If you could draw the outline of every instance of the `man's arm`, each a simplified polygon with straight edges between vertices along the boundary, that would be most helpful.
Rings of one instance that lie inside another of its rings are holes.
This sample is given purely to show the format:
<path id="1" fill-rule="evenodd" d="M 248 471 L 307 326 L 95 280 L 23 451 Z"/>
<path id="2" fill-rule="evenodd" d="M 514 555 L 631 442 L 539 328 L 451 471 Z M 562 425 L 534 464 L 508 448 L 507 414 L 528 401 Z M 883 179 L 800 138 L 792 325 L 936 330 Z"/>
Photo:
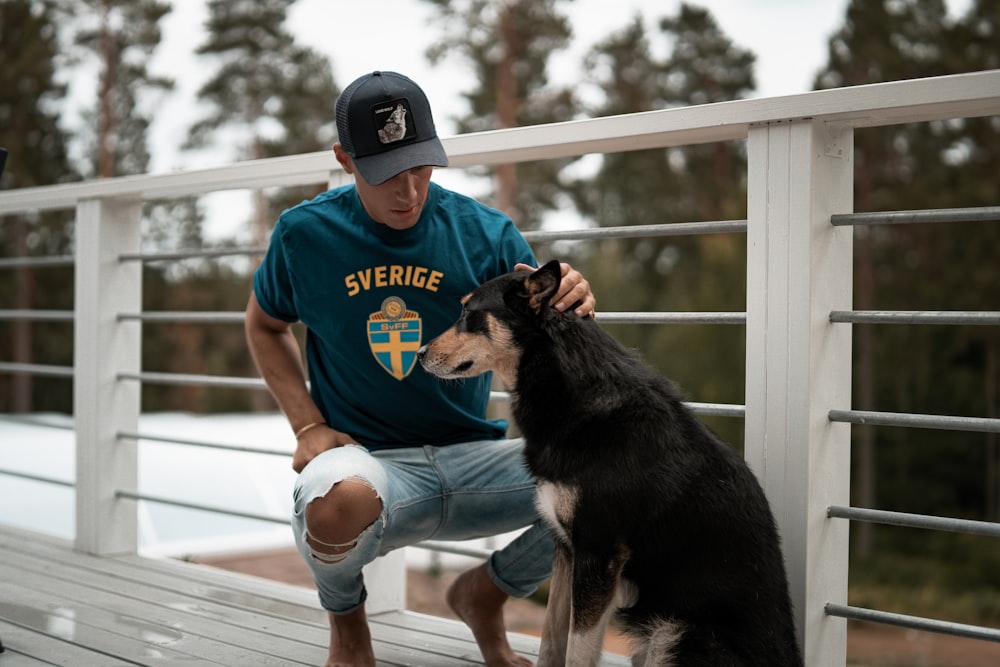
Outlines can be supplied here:
<path id="1" fill-rule="evenodd" d="M 249 349 L 258 370 L 295 433 L 299 434 L 292 465 L 295 472 L 300 472 L 311 459 L 328 449 L 355 441 L 348 435 L 337 431 L 325 424 L 324 418 L 310 395 L 306 382 L 305 372 L 301 359 L 301 351 L 289 323 L 272 317 L 265 312 L 257 301 L 255 294 L 251 293 L 246 310 L 245 331 Z M 310 427 L 313 423 L 320 426 Z"/>

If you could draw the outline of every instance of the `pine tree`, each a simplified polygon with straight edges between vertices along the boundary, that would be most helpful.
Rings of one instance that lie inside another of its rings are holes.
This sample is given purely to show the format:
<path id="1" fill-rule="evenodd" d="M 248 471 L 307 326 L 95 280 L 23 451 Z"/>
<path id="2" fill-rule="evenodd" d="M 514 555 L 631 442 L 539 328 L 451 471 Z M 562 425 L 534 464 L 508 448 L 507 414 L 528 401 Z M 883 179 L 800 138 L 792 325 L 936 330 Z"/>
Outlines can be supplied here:
<path id="1" fill-rule="evenodd" d="M 85 115 L 94 129 L 88 154 L 92 157 L 92 173 L 101 178 L 144 173 L 148 170 L 150 158 L 147 137 L 155 104 L 146 96 L 160 94 L 173 89 L 172 79 L 149 72 L 149 61 L 161 40 L 160 21 L 171 9 L 171 5 L 160 0 L 99 0 L 96 13 L 80 12 L 92 24 L 80 30 L 76 38 L 77 44 L 94 54 L 100 63 L 97 105 Z"/>
<path id="2" fill-rule="evenodd" d="M 66 93 L 66 86 L 57 82 L 56 71 L 60 49 L 56 27 L 59 16 L 56 3 L 27 0 L 10 0 L 0 3 L 0 61 L 3 65 L 0 69 L 0 144 L 8 149 L 9 155 L 1 184 L 6 188 L 30 187 L 76 180 L 80 177 L 69 167 L 66 135 L 59 125 L 56 104 Z"/>
<path id="3" fill-rule="evenodd" d="M 591 115 L 602 116 L 737 99 L 753 89 L 753 54 L 733 44 L 707 11 L 684 4 L 676 15 L 659 20 L 660 35 L 650 36 L 640 16 L 593 47 L 585 62 L 585 70 L 594 73 L 588 83 L 603 92 L 603 103 L 589 110 Z M 596 174 L 573 183 L 573 196 L 579 211 L 601 227 L 745 218 L 745 159 L 741 146 L 732 142 L 671 149 L 655 149 L 603 155 Z M 623 310 L 703 310 L 742 311 L 745 307 L 745 236 L 736 234 L 689 237 L 665 237 L 602 241 L 598 255 L 584 266 L 596 293 L 615 293 L 617 307 Z M 650 362 L 681 383 L 697 400 L 741 403 L 744 383 L 743 332 L 739 327 L 708 325 L 651 326 L 618 324 L 613 331 L 628 344 L 639 348 Z M 741 426 L 728 419 L 712 422 L 730 442 L 741 442 Z M 653 57 L 652 37 L 665 41 L 669 52 L 664 60 Z"/>
<path id="4" fill-rule="evenodd" d="M 997 179 L 983 176 L 1000 173 L 1000 114 L 985 118 L 970 119 L 957 126 L 948 148 L 947 157 L 954 165 L 956 174 L 946 190 L 956 198 L 948 205 L 995 206 L 1000 199 L 1000 184 Z M 953 67 L 954 71 L 1000 69 L 1000 4 L 992 0 L 975 0 L 956 28 L 955 37 L 947 53 L 954 53 L 959 60 Z M 974 279 L 962 286 L 963 293 L 981 294 L 980 307 L 1000 308 L 1000 275 L 996 268 L 995 255 L 986 256 L 1000 246 L 1000 227 L 986 224 L 980 232 L 981 243 L 969 244 L 953 237 L 952 242 L 963 243 L 963 251 L 979 255 L 969 259 L 971 266 L 985 267 L 986 271 L 978 271 Z M 981 332 L 980 352 L 965 356 L 976 361 L 982 370 L 983 383 L 971 383 L 984 401 L 983 417 L 1000 418 L 1000 335 Z M 1000 435 L 986 433 L 986 517 L 994 521 L 1000 520 Z"/>
<path id="5" fill-rule="evenodd" d="M 549 85 L 548 59 L 568 45 L 572 32 L 567 18 L 558 8 L 559 0 L 426 0 L 436 6 L 446 35 L 426 52 L 433 64 L 455 53 L 469 63 L 480 86 L 463 94 L 469 104 L 470 112 L 456 120 L 461 133 L 516 127 L 570 119 L 574 116 L 576 106 L 570 87 Z M 495 166 L 496 193 L 493 205 L 507 213 L 524 229 L 538 226 L 545 212 L 556 207 L 558 173 L 568 161 L 555 161 Z"/>
<path id="6" fill-rule="evenodd" d="M 333 80 L 329 61 L 312 50 L 298 45 L 284 26 L 292 0 L 263 0 L 259 2 L 231 2 L 227 0 L 211 0 L 208 4 L 207 41 L 198 48 L 199 55 L 212 56 L 220 64 L 216 73 L 199 89 L 198 96 L 212 108 L 209 115 L 191 126 L 187 148 L 205 147 L 222 132 L 234 132 L 242 149 L 236 158 L 253 159 L 326 149 L 331 148 L 335 134 L 332 106 L 339 91 Z M 253 235 L 256 243 L 264 244 L 276 210 L 288 206 L 288 195 L 270 206 L 263 193 L 255 193 Z"/>
<path id="7" fill-rule="evenodd" d="M 47 185 L 79 179 L 69 163 L 66 137 L 58 122 L 57 103 L 66 91 L 55 79 L 60 50 L 56 27 L 61 17 L 57 3 L 28 0 L 9 0 L 0 4 L 0 145 L 10 151 L 0 187 L 13 188 Z M 22 267 L 0 274 L 0 307 L 19 309 L 72 307 L 71 269 L 64 267 L 41 269 Z M 72 213 L 58 212 L 6 217 L 0 225 L 0 255 L 7 257 L 69 253 L 70 236 L 66 229 Z M 0 326 L 0 345 L 6 358 L 25 363 L 68 363 L 67 328 L 63 325 L 38 325 L 25 319 Z M 0 411 L 20 412 L 36 409 L 71 410 L 71 388 L 65 381 L 40 378 L 22 374 L 0 375 Z"/>
<path id="8" fill-rule="evenodd" d="M 987 327 L 875 327 L 856 325 L 854 408 L 977 416 L 996 415 L 998 335 Z M 852 1 L 848 7 L 844 26 L 830 40 L 828 67 L 815 80 L 819 89 L 970 71 L 996 65 L 998 16 L 993 2 L 976 2 L 964 19 L 952 21 L 942 0 Z M 1000 128 L 995 117 L 860 130 L 855 133 L 855 211 L 995 205 L 1000 192 L 994 180 L 983 176 L 998 166 L 997 132 Z M 990 254 L 1000 239 L 996 225 L 896 225 L 856 230 L 855 309 L 996 309 L 1000 304 L 1000 274 Z M 864 506 L 968 516 L 996 510 L 996 439 L 976 434 L 938 433 L 909 429 L 879 430 L 868 427 L 855 429 L 855 503 Z M 875 527 L 863 523 L 852 541 L 858 556 L 870 556 L 875 548 Z M 906 548 L 908 536 L 879 528 L 877 535 L 892 534 L 895 548 Z"/>
<path id="9" fill-rule="evenodd" d="M 210 113 L 191 127 L 187 147 L 205 147 L 221 137 L 239 148 L 238 159 L 255 159 L 331 149 L 336 136 L 333 106 L 340 89 L 335 85 L 329 60 L 314 50 L 297 44 L 284 24 L 294 0 L 264 0 L 257 2 L 231 2 L 227 0 L 212 0 L 208 3 L 207 38 L 197 51 L 219 67 L 197 94 L 210 107 Z M 280 211 L 324 190 L 327 184 L 254 193 L 251 232 L 253 245 L 265 247 L 270 230 Z M 215 363 L 228 358 L 237 372 L 252 372 L 252 363 L 241 345 L 235 359 L 224 341 L 233 341 L 232 331 L 220 332 L 204 362 Z M 216 283 L 227 282 L 227 289 L 233 285 L 245 304 L 246 278 L 218 266 L 207 274 L 189 277 L 188 284 L 211 277 Z M 192 334 L 177 342 L 177 358 L 195 358 L 188 352 L 199 349 L 202 341 Z M 250 397 L 258 408 L 273 408 L 273 403 L 264 393 L 255 393 Z M 225 395 L 207 408 L 233 407 L 235 399 Z M 182 399 L 194 404 L 200 398 L 187 392 Z M 178 299 L 192 298 L 191 294 L 180 293 Z"/>

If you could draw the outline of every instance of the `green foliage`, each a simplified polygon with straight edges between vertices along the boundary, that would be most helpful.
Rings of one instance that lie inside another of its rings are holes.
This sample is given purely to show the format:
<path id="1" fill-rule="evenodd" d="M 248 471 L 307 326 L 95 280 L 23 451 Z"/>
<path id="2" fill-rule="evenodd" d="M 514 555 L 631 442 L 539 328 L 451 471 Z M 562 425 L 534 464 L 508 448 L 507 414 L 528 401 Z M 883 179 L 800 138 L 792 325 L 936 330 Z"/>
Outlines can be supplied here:
<path id="1" fill-rule="evenodd" d="M 83 139 L 88 160 L 88 176 L 109 177 L 145 173 L 148 169 L 150 157 L 147 136 L 155 104 L 147 96 L 167 92 L 173 88 L 173 79 L 151 74 L 148 65 L 154 51 L 161 41 L 160 20 L 171 11 L 171 4 L 157 0 L 99 0 L 96 11 L 79 11 L 83 26 L 76 34 L 75 43 L 100 63 L 99 92 L 93 108 L 84 113 L 89 131 Z"/>
<path id="2" fill-rule="evenodd" d="M 258 2 L 231 2 L 227 0 L 213 0 L 208 3 L 207 38 L 197 51 L 209 62 L 217 64 L 217 71 L 199 90 L 198 97 L 211 108 L 210 113 L 191 127 L 185 148 L 201 148 L 211 144 L 213 139 L 228 137 L 234 131 L 242 148 L 237 157 L 243 159 L 255 159 L 331 149 L 335 138 L 334 102 L 339 94 L 328 59 L 311 49 L 297 44 L 284 25 L 288 11 L 295 0 L 269 0 Z M 271 225 L 280 211 L 320 192 L 322 187 L 284 189 L 267 193 L 255 193 L 252 226 L 255 243 L 265 243 Z"/>
<path id="3" fill-rule="evenodd" d="M 895 327 L 855 326 L 855 408 L 894 411 L 993 417 L 1000 415 L 1000 333 L 994 327 Z M 983 174 L 1000 172 L 1000 116 L 986 118 L 862 130 L 855 134 L 855 211 L 997 205 L 1000 185 Z M 1000 227 L 994 223 L 963 223 L 959 225 L 895 225 L 856 230 L 856 309 L 1000 310 L 1000 272 L 994 254 L 1000 240 Z M 998 48 L 996 3 L 977 2 L 957 21 L 948 17 L 942 1 L 866 2 L 856 0 L 849 5 L 844 27 L 831 38 L 829 66 L 817 76 L 817 87 L 862 84 L 921 76 L 955 73 L 996 66 Z M 999 441 L 995 435 L 895 429 L 855 428 L 855 479 L 869 481 L 854 490 L 857 502 L 883 508 L 994 519 L 998 516 Z M 894 542 L 896 532 L 868 525 L 859 530 L 857 546 L 865 556 L 876 542 L 889 549 L 904 548 Z"/>
<path id="4" fill-rule="evenodd" d="M 597 44 L 586 57 L 586 70 L 592 73 L 590 83 L 601 90 L 603 102 L 590 110 L 591 115 L 602 116 L 740 98 L 753 89 L 752 54 L 730 43 L 707 11 L 683 3 L 677 16 L 660 19 L 660 35 L 649 35 L 639 17 Z M 603 155 L 596 175 L 581 177 L 570 184 L 570 193 L 579 212 L 595 225 L 604 226 L 738 219 L 746 216 L 746 164 L 742 144 L 730 143 Z M 746 236 L 726 234 L 691 237 L 674 236 L 604 241 L 598 251 L 574 258 L 589 279 L 600 302 L 605 294 L 614 296 L 613 309 L 625 311 L 741 311 L 745 309 Z M 730 325 L 679 325 L 668 326 L 620 325 L 607 327 L 624 343 L 640 350 L 648 361 L 679 384 L 693 401 L 743 403 L 745 329 Z M 729 419 L 709 420 L 724 438 L 738 448 L 742 442 L 742 424 Z M 656 37 L 670 48 L 665 60 L 656 59 L 650 45 Z"/>
<path id="5" fill-rule="evenodd" d="M 58 114 L 53 105 L 66 94 L 65 86 L 57 82 L 56 71 L 60 49 L 56 24 L 58 13 L 53 3 L 30 0 L 8 0 L 0 4 L 0 61 L 3 65 L 0 69 L 0 145 L 8 149 L 9 155 L 0 185 L 5 188 L 21 188 L 77 180 L 78 176 L 69 167 L 65 135 L 58 125 Z M 0 236 L 10 227 L 1 226 Z"/>
<path id="6" fill-rule="evenodd" d="M 995 327 L 891 326 L 855 325 L 855 408 L 891 411 L 1000 417 L 1000 332 Z M 851 596 L 854 604 L 951 620 L 995 624 L 1000 617 L 1000 549 L 996 539 L 862 524 L 852 526 Z M 994 520 L 1000 515 L 1000 440 L 996 435 L 895 428 L 853 427 L 852 504 L 906 512 Z M 861 130 L 855 133 L 855 211 L 996 206 L 1000 197 L 998 181 L 983 175 L 1000 172 L 1000 115 L 987 118 Z M 895 225 L 856 230 L 855 308 L 885 310 L 1000 310 L 1000 271 L 995 258 L 1000 236 L 997 223 L 961 223 L 948 225 Z M 999 12 L 995 2 L 977 0 L 963 18 L 951 20 L 940 0 L 869 2 L 855 0 L 849 4 L 844 27 L 831 38 L 828 67 L 817 76 L 817 88 L 852 85 L 997 67 Z"/>
<path id="7" fill-rule="evenodd" d="M 185 373 L 221 376 L 256 376 L 245 341 L 243 327 L 238 323 L 208 324 L 188 323 L 144 323 L 142 369 L 151 372 Z M 249 291 L 249 279 L 244 269 L 231 266 L 224 261 L 185 260 L 186 269 L 181 280 L 167 278 L 163 269 L 151 264 L 144 269 L 143 286 L 143 309 L 149 311 L 233 312 L 245 309 Z M 245 411 L 254 407 L 255 393 L 237 389 L 147 384 L 143 386 L 142 404 L 145 411 L 182 410 L 204 413 Z"/>
<path id="8" fill-rule="evenodd" d="M 469 113 L 459 120 L 459 131 L 463 133 L 563 120 L 572 116 L 565 104 L 571 97 L 570 87 L 549 88 L 548 62 L 552 55 L 567 46 L 572 33 L 567 17 L 557 8 L 561 3 L 572 0 L 517 0 L 502 2 L 491 0 L 426 0 L 437 7 L 445 29 L 444 36 L 426 52 L 433 64 L 456 52 L 467 62 L 481 86 L 463 94 L 469 104 Z M 514 104 L 513 116 L 504 116 L 504 104 Z"/>
<path id="9" fill-rule="evenodd" d="M 996 538 L 952 533 L 940 533 L 891 527 L 885 527 L 886 537 L 905 548 L 877 553 L 869 557 L 853 557 L 850 565 L 851 577 L 848 603 L 857 606 L 962 623 L 997 625 L 1000 621 L 1000 570 L 997 566 Z"/>
<path id="10" fill-rule="evenodd" d="M 58 3 L 27 0 L 0 1 L 0 145 L 10 152 L 0 184 L 4 188 L 20 188 L 72 181 L 80 178 L 70 166 L 66 135 L 59 126 L 55 103 L 67 93 L 65 87 L 57 82 L 56 71 L 61 59 L 57 28 L 61 15 Z M 58 212 L 13 216 L 0 219 L 0 257 L 64 254 L 68 251 L 71 213 Z M 72 307 L 72 272 L 64 268 L 40 269 L 22 268 L 0 271 L 0 309 L 19 309 L 33 307 L 56 309 Z M 63 324 L 38 324 L 21 320 L 0 323 L 0 350 L 3 358 L 27 362 L 40 358 L 51 364 L 67 363 L 71 326 Z M 0 410 L 54 409 L 67 410 L 71 403 L 71 387 L 66 380 L 16 375 L 0 375 Z"/>
<path id="11" fill-rule="evenodd" d="M 205 147 L 217 132 L 230 128 L 240 132 L 245 139 L 244 149 L 239 158 L 258 158 L 330 148 L 334 135 L 333 103 L 339 91 L 333 81 L 329 61 L 310 49 L 299 46 L 284 25 L 288 10 L 295 0 L 269 0 L 258 2 L 231 2 L 227 0 L 213 0 L 208 3 L 207 39 L 196 51 L 219 65 L 216 71 L 198 92 L 199 99 L 211 107 L 209 114 L 192 126 L 187 147 Z"/>
<path id="12" fill-rule="evenodd" d="M 469 113 L 455 120 L 461 133 L 539 124 L 570 119 L 575 116 L 578 105 L 570 85 L 550 85 L 548 64 L 550 58 L 568 45 L 572 34 L 569 21 L 558 5 L 568 0 L 512 0 L 501 2 L 486 0 L 426 0 L 437 7 L 446 35 L 426 52 L 430 61 L 435 64 L 451 54 L 462 58 L 474 73 L 478 88 L 462 93 L 469 105 Z M 510 215 L 522 229 L 538 228 L 546 212 L 555 208 L 562 190 L 558 185 L 558 174 L 572 159 L 502 165 L 490 170 L 479 170 L 480 174 L 494 173 L 496 180 L 496 192 L 492 204 Z"/>

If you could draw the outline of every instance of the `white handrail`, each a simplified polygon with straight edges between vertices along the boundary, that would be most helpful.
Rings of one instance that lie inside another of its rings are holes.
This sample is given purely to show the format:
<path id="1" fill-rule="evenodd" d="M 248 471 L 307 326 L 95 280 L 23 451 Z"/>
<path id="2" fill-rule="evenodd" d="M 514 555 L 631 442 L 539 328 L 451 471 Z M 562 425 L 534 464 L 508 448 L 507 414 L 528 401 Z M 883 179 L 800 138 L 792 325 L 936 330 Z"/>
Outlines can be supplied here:
<path id="1" fill-rule="evenodd" d="M 483 132 L 447 137 L 442 140 L 453 168 L 554 158 L 743 139 L 752 125 L 782 123 L 808 118 L 834 122 L 857 128 L 964 117 L 986 116 L 1000 113 L 1000 70 L 988 71 L 818 91 L 774 98 L 759 98 Z M 230 165 L 172 173 L 143 175 L 0 192 L 0 215 L 29 210 L 72 209 L 80 199 L 108 197 L 171 198 L 225 190 L 326 182 L 333 173 L 341 171 L 330 150 L 299 155 L 246 161 Z"/>

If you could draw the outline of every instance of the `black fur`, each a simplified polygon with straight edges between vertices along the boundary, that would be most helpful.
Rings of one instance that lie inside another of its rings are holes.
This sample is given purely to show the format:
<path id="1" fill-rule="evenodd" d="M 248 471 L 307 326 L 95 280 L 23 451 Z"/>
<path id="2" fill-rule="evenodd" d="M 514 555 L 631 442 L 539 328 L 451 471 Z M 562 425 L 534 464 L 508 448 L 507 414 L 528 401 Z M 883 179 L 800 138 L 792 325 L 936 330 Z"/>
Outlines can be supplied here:
<path id="1" fill-rule="evenodd" d="M 797 666 L 803 664 L 796 641 L 784 565 L 774 520 L 760 484 L 742 458 L 686 408 L 676 387 L 601 329 L 593 319 L 558 312 L 547 305 L 561 280 L 557 261 L 534 272 L 518 271 L 490 281 L 470 295 L 458 326 L 488 336 L 485 317 L 492 317 L 511 334 L 520 355 L 511 392 L 514 416 L 526 439 L 525 460 L 536 479 L 578 489 L 577 504 L 562 526 L 570 540 L 558 545 L 572 567 L 573 630 L 593 624 L 617 588 L 617 572 L 639 590 L 633 605 L 619 611 L 630 633 L 647 640 L 667 621 L 680 630 L 679 641 L 656 664 L 723 667 L 728 665 Z"/>

